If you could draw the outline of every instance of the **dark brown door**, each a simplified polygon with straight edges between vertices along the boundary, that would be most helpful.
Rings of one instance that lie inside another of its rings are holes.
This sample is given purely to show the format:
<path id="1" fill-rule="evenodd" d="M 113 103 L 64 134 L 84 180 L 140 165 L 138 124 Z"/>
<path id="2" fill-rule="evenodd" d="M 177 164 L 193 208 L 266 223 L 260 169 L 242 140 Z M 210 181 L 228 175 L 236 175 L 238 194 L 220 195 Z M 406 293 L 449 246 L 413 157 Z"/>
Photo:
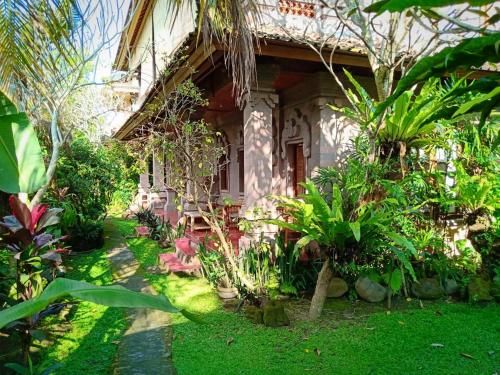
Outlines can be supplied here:
<path id="1" fill-rule="evenodd" d="M 293 183 L 294 195 L 297 196 L 303 193 L 303 187 L 299 184 L 305 181 L 305 163 L 303 151 L 303 147 L 302 143 L 297 145 L 293 145 L 293 153 L 292 151 L 293 156 L 292 160 L 293 166 L 292 164 L 293 172 Z"/>
<path id="2" fill-rule="evenodd" d="M 239 193 L 242 194 L 244 193 L 244 180 L 245 182 L 244 173 L 244 150 L 242 150 L 244 149 L 238 150 L 238 163 L 239 169 L 238 167 L 239 173 Z"/>

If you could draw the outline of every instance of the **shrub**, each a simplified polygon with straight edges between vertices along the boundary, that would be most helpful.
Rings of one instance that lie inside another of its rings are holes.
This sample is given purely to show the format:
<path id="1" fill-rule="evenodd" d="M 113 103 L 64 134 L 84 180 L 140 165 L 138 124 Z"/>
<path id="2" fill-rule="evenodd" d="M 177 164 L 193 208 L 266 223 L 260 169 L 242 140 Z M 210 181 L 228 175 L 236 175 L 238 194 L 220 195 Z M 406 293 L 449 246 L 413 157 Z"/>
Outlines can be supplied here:
<path id="1" fill-rule="evenodd" d="M 73 251 L 84 251 L 101 248 L 104 243 L 103 233 L 104 229 L 102 221 L 86 219 L 78 220 L 77 225 L 71 227 L 68 232 L 69 236 L 68 244 L 71 246 Z"/>

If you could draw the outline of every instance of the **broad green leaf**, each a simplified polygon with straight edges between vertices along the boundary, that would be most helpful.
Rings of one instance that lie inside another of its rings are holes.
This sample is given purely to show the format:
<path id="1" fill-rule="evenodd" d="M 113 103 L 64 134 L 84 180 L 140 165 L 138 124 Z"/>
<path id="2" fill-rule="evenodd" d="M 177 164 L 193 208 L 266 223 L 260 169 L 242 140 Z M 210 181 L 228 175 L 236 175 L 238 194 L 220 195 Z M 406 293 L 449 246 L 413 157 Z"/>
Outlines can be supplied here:
<path id="1" fill-rule="evenodd" d="M 473 6 L 480 6 L 494 3 L 494 0 L 382 0 L 374 3 L 365 8 L 364 11 L 370 13 L 370 12 L 381 13 L 385 11 L 394 12 L 402 12 L 407 9 L 412 7 L 431 8 L 462 4 L 467 3 Z"/>
<path id="2" fill-rule="evenodd" d="M 308 235 L 300 238 L 295 245 L 294 250 L 296 253 L 301 249 L 308 245 L 314 239 L 313 237 Z"/>
<path id="3" fill-rule="evenodd" d="M 498 46 L 500 42 L 500 32 L 495 34 L 473 38 L 465 39 L 456 46 L 445 48 L 437 54 L 423 58 L 417 62 L 399 82 L 394 93 L 376 108 L 374 117 L 378 116 L 393 103 L 404 92 L 416 84 L 424 81 L 432 77 L 440 77 L 448 73 L 452 73 L 459 69 L 469 69 L 472 67 L 481 67 L 485 62 L 496 63 L 500 62 L 500 52 Z"/>
<path id="4" fill-rule="evenodd" d="M 29 369 L 17 363 L 7 363 L 3 366 L 12 370 L 16 373 L 22 375 L 28 375 L 30 374 Z"/>
<path id="5" fill-rule="evenodd" d="M 18 112 L 12 102 L 0 91 L 0 190 L 9 193 L 20 193 L 18 192 L 30 193 L 35 191 L 45 183 L 45 167 L 41 150 L 37 137 L 33 128 L 24 112 Z"/>
<path id="6" fill-rule="evenodd" d="M 497 105 L 500 100 L 500 87 L 497 87 L 490 92 L 482 95 L 476 98 L 465 103 L 461 106 L 458 109 L 452 116 L 455 117 L 467 113 L 474 107 L 485 102 L 486 101 L 491 99 L 494 101 L 493 105 Z"/>
<path id="7" fill-rule="evenodd" d="M 412 242 L 410 241 L 406 238 L 395 232 L 388 232 L 387 235 L 394 243 L 407 250 L 409 250 L 412 255 L 416 255 L 416 250 Z"/>
<path id="8" fill-rule="evenodd" d="M 155 309 L 171 313 L 181 313 L 190 319 L 193 319 L 193 315 L 185 311 L 175 308 L 165 296 L 157 296 L 131 291 L 119 285 L 105 286 L 96 286 L 85 282 L 61 278 L 57 278 L 49 284 L 46 288 L 39 296 L 0 311 L 0 329 L 6 325 L 16 320 L 31 316 L 43 310 L 50 304 L 62 298 L 69 297 L 73 297 L 103 305 L 113 307 L 144 308 Z"/>
<path id="9" fill-rule="evenodd" d="M 398 269 L 396 269 L 391 272 L 389 272 L 383 275 L 384 282 L 387 284 L 392 291 L 394 293 L 398 292 L 401 289 L 402 285 L 402 280 L 403 280 L 401 271 Z"/>
<path id="10" fill-rule="evenodd" d="M 357 241 L 359 242 L 360 240 L 360 224 L 357 220 L 356 222 L 349 222 L 349 226 L 351 229 L 356 240 Z"/>

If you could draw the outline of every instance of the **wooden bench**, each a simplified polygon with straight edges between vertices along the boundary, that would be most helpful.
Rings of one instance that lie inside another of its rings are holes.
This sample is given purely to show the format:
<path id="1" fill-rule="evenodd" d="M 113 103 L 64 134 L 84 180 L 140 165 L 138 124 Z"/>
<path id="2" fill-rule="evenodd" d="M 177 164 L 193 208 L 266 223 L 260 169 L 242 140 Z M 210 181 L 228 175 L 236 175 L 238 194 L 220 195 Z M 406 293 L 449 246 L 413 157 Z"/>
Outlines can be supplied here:
<path id="1" fill-rule="evenodd" d="M 201 214 L 197 211 L 186 211 L 185 210 L 184 215 L 186 218 L 186 229 L 188 229 L 192 231 L 199 230 L 207 230 L 211 229 L 209 225 L 205 222 Z"/>

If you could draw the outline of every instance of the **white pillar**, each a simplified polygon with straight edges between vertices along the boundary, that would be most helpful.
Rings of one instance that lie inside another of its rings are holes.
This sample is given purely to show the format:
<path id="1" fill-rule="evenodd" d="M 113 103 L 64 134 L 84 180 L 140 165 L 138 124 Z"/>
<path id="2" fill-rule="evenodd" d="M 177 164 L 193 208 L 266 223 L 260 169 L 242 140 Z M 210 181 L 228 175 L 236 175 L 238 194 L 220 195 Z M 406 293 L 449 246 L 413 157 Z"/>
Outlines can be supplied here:
<path id="1" fill-rule="evenodd" d="M 165 167 L 163 161 L 163 155 L 162 153 L 154 152 L 153 159 L 153 185 L 158 189 L 163 190 L 165 189 L 165 185 L 164 181 L 165 177 Z"/>
<path id="2" fill-rule="evenodd" d="M 311 161 L 316 167 L 321 167 L 338 166 L 344 162 L 352 143 L 351 142 L 357 135 L 359 130 L 353 122 L 339 113 L 332 110 L 327 104 L 334 103 L 338 108 L 347 105 L 346 100 L 321 97 L 315 100 L 313 107 L 316 112 L 317 125 L 312 127 L 312 134 Z M 313 176 L 315 171 L 313 169 Z"/>
<path id="3" fill-rule="evenodd" d="M 165 174 L 165 170 L 163 160 L 163 154 L 158 152 L 153 152 L 153 186 L 150 190 L 149 198 L 149 202 L 150 206 L 158 216 L 165 216 L 164 208 L 167 198 L 166 189 L 164 180 Z"/>
<path id="4" fill-rule="evenodd" d="M 139 207 L 144 207 L 148 205 L 148 197 L 150 188 L 149 177 L 149 173 L 145 172 L 145 173 L 140 174 L 139 178 L 138 191 L 138 199 L 136 201 Z"/>
<path id="5" fill-rule="evenodd" d="M 271 202 L 267 198 L 273 191 L 272 155 L 273 145 L 272 126 L 273 108 L 278 104 L 278 96 L 270 91 L 254 91 L 247 102 L 243 112 L 244 130 L 244 142 L 245 198 L 244 207 L 245 217 L 252 218 L 251 212 L 253 208 L 257 207 L 267 211 L 272 211 L 273 208 Z"/>

